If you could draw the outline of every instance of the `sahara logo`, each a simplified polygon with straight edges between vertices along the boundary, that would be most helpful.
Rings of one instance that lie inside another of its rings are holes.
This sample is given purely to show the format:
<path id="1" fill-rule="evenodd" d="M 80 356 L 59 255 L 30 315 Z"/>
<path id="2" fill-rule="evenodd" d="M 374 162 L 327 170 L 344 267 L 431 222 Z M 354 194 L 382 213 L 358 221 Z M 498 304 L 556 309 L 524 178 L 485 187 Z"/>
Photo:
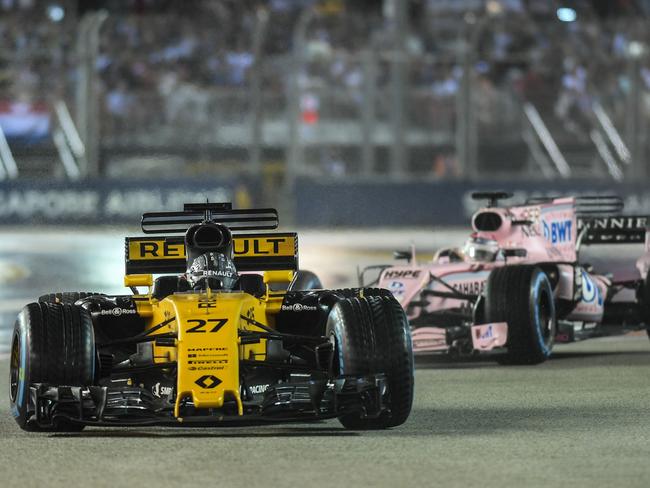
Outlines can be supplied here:
<path id="1" fill-rule="evenodd" d="M 455 283 L 451 286 L 456 290 L 464 294 L 469 295 L 480 295 L 483 291 L 485 287 L 486 281 L 476 281 L 472 282 Z"/>

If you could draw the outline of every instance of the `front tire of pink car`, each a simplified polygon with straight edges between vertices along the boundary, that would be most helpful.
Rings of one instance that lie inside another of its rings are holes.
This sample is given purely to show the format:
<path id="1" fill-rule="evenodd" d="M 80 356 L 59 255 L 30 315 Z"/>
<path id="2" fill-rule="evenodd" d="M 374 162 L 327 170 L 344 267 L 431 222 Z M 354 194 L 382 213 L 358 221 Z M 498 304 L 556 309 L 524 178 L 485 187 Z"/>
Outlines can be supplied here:
<path id="1" fill-rule="evenodd" d="M 538 364 L 544 362 L 551 354 L 557 327 L 554 295 L 549 278 L 539 267 L 527 265 L 513 265 L 495 269 L 491 272 L 486 285 L 485 313 L 487 322 L 507 322 L 508 326 L 507 353 L 498 359 L 501 364 Z"/>

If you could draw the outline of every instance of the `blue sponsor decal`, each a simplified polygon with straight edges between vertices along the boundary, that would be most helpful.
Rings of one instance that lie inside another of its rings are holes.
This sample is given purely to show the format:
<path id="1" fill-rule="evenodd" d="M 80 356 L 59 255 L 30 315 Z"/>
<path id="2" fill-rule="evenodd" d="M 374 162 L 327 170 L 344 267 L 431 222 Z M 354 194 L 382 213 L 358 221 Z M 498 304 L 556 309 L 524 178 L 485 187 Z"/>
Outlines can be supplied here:
<path id="1" fill-rule="evenodd" d="M 399 296 L 403 294 L 405 290 L 405 286 L 402 282 L 396 281 L 392 281 L 394 282 L 391 282 L 388 288 L 391 293 L 395 296 Z"/>
<path id="2" fill-rule="evenodd" d="M 565 221 L 552 222 L 548 223 L 543 220 L 543 231 L 545 239 L 553 244 L 558 244 L 572 241 L 572 220 L 563 220 Z"/>
<path id="3" fill-rule="evenodd" d="M 599 306 L 603 306 L 603 298 L 599 288 L 585 271 L 582 271 L 583 280 L 583 284 L 582 289 L 583 289 L 582 298 L 583 302 L 588 303 L 596 302 Z"/>
<path id="4" fill-rule="evenodd" d="M 480 335 L 479 339 L 483 340 L 493 338 L 493 329 L 492 325 L 489 325 L 485 331 Z"/>

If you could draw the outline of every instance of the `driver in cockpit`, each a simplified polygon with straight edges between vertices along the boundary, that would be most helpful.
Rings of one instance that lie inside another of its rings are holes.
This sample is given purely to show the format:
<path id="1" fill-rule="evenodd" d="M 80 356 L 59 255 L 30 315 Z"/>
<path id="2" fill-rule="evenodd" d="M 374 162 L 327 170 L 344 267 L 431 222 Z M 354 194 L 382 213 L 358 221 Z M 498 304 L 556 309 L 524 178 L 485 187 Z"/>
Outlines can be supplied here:
<path id="1" fill-rule="evenodd" d="M 224 254 L 217 252 L 206 252 L 193 259 L 192 263 L 188 267 L 186 277 L 191 287 L 195 290 L 201 290 L 209 288 L 215 290 L 233 290 L 239 278 L 236 268 L 232 259 Z"/>
<path id="2" fill-rule="evenodd" d="M 452 262 L 450 263 L 466 261 L 485 263 L 494 261 L 502 258 L 502 253 L 496 240 L 491 239 L 472 234 L 467 240 L 462 248 L 449 248 L 438 251 L 433 258 L 433 262 Z"/>
<path id="3" fill-rule="evenodd" d="M 462 253 L 467 260 L 478 262 L 492 262 L 498 259 L 501 255 L 501 251 L 496 240 L 478 236 L 473 233 L 468 239 L 462 249 Z"/>

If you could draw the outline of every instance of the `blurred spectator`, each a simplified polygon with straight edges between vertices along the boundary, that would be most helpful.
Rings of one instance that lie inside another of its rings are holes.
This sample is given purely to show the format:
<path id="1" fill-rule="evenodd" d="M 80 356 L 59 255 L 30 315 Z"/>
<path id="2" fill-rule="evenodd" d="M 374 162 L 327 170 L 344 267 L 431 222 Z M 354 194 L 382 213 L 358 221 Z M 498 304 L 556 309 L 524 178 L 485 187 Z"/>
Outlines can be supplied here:
<path id="1" fill-rule="evenodd" d="M 234 49 L 226 53 L 225 60 L 228 73 L 228 80 L 231 85 L 238 86 L 242 86 L 246 84 L 248 71 L 253 64 L 254 60 L 253 54 L 245 49 L 241 41 Z"/>
<path id="2" fill-rule="evenodd" d="M 260 72 L 265 99 L 278 118 L 284 117 L 294 32 L 299 16 L 305 7 L 319 10 L 307 27 L 304 62 L 300 70 L 300 88 L 318 100 L 320 117 L 359 118 L 367 80 L 360 52 L 371 49 L 377 57 L 376 75 L 378 116 L 389 116 L 390 106 L 383 95 L 389 86 L 393 36 L 384 18 L 347 7 L 346 1 L 332 0 L 323 4 L 314 0 L 242 0 L 166 2 L 163 10 L 153 0 L 124 0 L 102 27 L 100 52 L 95 64 L 101 82 L 107 130 L 112 134 L 128 133 L 136 125 L 183 125 L 208 132 L 228 118 L 242 117 L 247 108 L 250 85 L 258 54 L 262 60 Z M 538 106 L 544 117 L 553 115 L 569 133 L 583 137 L 589 127 L 588 112 L 596 92 L 612 114 L 624 114 L 625 98 L 633 81 L 627 68 L 633 46 L 643 48 L 650 40 L 647 28 L 637 32 L 629 27 L 629 18 L 601 20 L 584 2 L 575 1 L 579 19 L 568 23 L 557 21 L 554 3 L 542 0 L 426 0 L 418 18 L 414 18 L 407 34 L 407 53 L 400 54 L 409 70 L 409 116 L 414 123 L 433 126 L 454 130 L 455 100 L 462 84 L 464 59 L 459 48 L 469 41 L 479 123 L 497 127 L 502 118 L 501 106 L 515 93 Z M 0 0 L 0 101 L 50 102 L 61 96 L 73 101 L 78 69 L 75 20 L 70 14 L 57 23 L 47 16 L 44 3 L 31 0 Z M 260 54 L 253 52 L 258 10 L 265 9 L 270 16 Z M 650 91 L 650 68 L 645 65 L 638 74 Z"/>
<path id="3" fill-rule="evenodd" d="M 109 116 L 108 122 L 109 124 L 108 133 L 123 133 L 125 125 L 132 113 L 134 106 L 134 99 L 133 95 L 129 93 L 126 83 L 122 81 L 106 93 L 106 110 Z"/>
<path id="4" fill-rule="evenodd" d="M 587 71 L 583 66 L 579 65 L 572 59 L 568 58 L 565 62 L 565 73 L 562 78 L 562 86 L 559 98 L 555 106 L 555 113 L 563 122 L 566 130 L 583 140 L 587 138 L 589 130 L 588 125 L 588 118 L 587 114 L 591 107 L 591 101 L 587 89 Z"/>

